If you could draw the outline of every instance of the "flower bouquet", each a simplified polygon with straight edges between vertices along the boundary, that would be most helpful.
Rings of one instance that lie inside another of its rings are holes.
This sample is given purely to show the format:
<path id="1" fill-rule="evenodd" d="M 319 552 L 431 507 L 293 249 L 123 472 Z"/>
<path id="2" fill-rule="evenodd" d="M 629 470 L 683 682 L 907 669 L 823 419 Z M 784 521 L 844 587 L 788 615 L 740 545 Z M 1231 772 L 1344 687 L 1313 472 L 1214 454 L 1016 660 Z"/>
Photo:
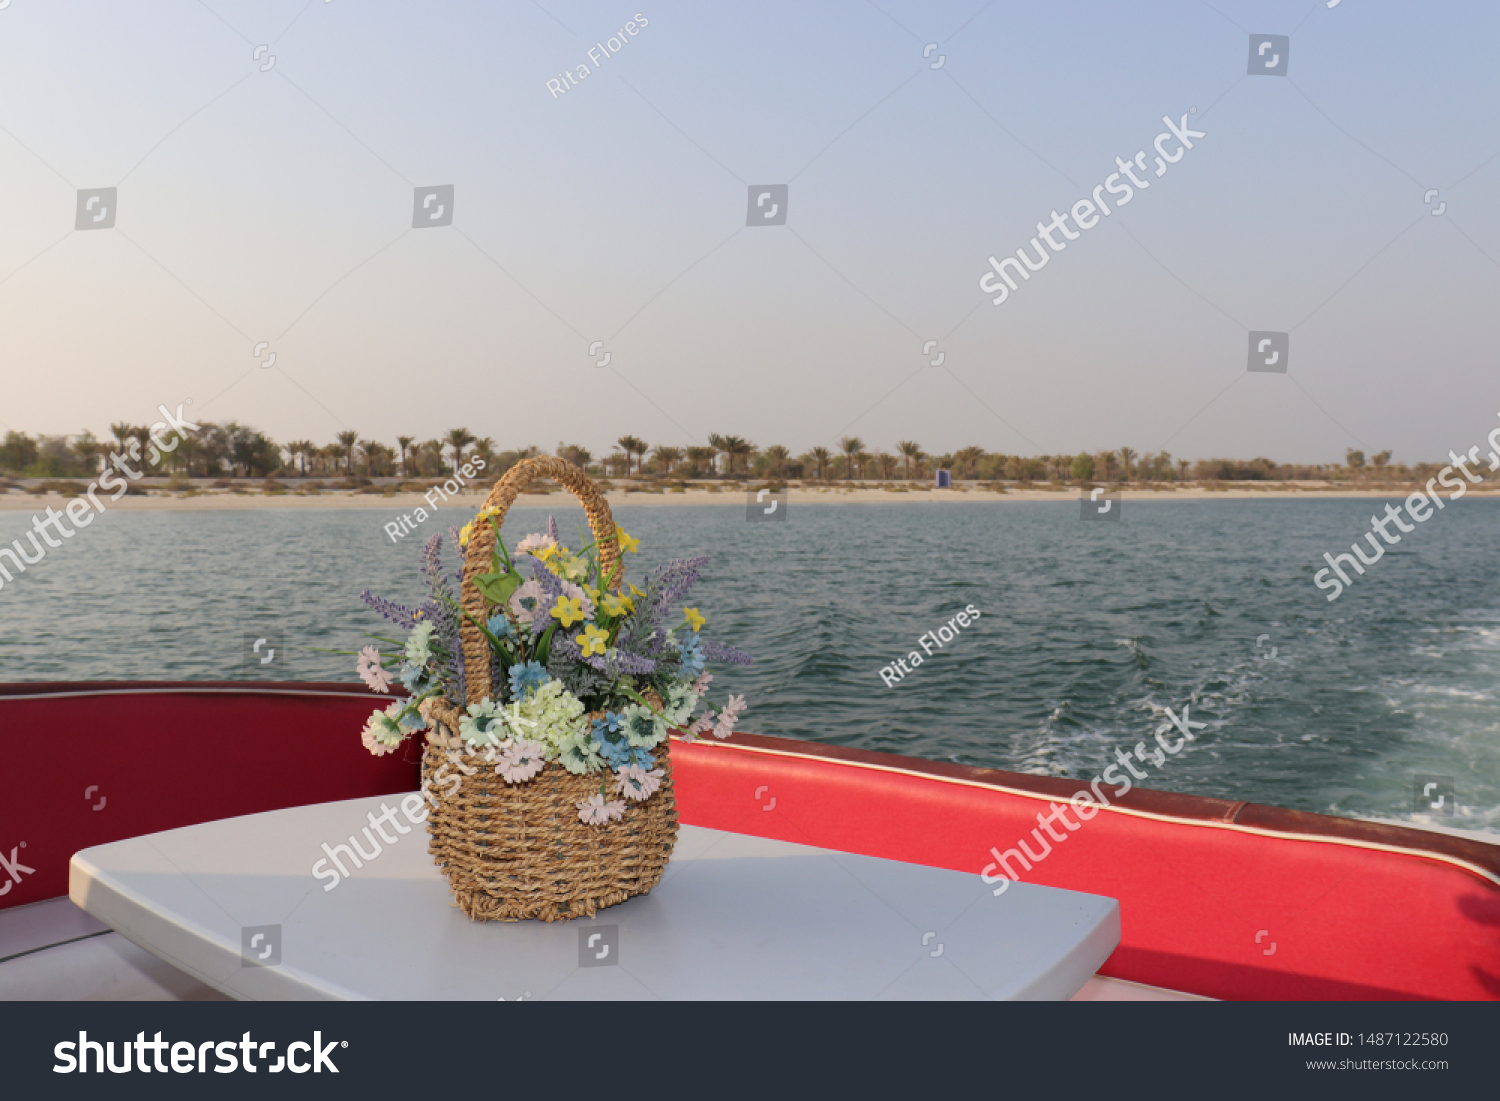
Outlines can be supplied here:
<path id="1" fill-rule="evenodd" d="M 727 738 L 744 709 L 744 698 L 731 696 L 723 708 L 695 715 L 712 679 L 707 661 L 749 664 L 748 655 L 701 637 L 702 615 L 681 603 L 707 558 L 673 560 L 647 576 L 641 588 L 623 583 L 622 551 L 635 553 L 639 543 L 614 524 L 606 499 L 582 471 L 559 458 L 543 456 L 521 461 L 495 485 L 474 521 L 449 536 L 462 552 L 462 566 L 450 574 L 441 566 L 442 535 L 427 541 L 421 567 L 430 596 L 412 608 L 363 593 L 366 604 L 409 633 L 404 641 L 376 638 L 400 649 L 389 657 L 372 645 L 359 652 L 358 671 L 368 687 L 385 694 L 398 677 L 410 695 L 373 714 L 362 733 L 365 746 L 376 755 L 392 752 L 412 733 L 424 730 L 423 791 L 429 802 L 430 848 L 465 914 L 478 920 L 570 920 L 649 891 L 660 879 L 676 842 L 677 818 L 667 737 L 674 728 L 688 741 L 705 732 Z M 520 490 L 537 476 L 553 478 L 571 490 L 584 506 L 593 539 L 574 551 L 561 544 L 555 520 L 508 551 L 499 535 L 504 516 Z"/>

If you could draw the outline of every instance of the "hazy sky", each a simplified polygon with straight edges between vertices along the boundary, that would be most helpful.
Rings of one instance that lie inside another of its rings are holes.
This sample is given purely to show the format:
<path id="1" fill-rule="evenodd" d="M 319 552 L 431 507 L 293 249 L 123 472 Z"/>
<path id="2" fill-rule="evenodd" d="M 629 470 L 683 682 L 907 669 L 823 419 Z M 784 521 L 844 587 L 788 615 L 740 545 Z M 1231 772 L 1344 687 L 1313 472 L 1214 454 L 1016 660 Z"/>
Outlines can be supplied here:
<path id="1" fill-rule="evenodd" d="M 0 11 L 0 426 L 47 433 L 97 432 L 191 397 L 203 418 L 249 422 L 277 438 L 434 436 L 460 423 L 504 447 L 571 440 L 603 452 L 620 433 L 685 446 L 720 431 L 801 449 L 855 433 L 873 450 L 913 437 L 934 453 L 969 444 L 1022 454 L 1112 448 L 1328 462 L 1357 445 L 1415 462 L 1481 441 L 1500 409 L 1494 358 L 1499 314 L 1500 6 L 1379 2 L 946 3 L 386 2 L 382 0 L 154 0 L 149 4 L 14 0 Z M 988 256 L 1012 253 L 1135 154 L 1192 108 L 1195 148 L 996 307 L 977 286 Z M 1249 331 L 1289 332 L 1288 374 L 1246 374 Z M 1291 34 L 1287 76 L 1246 76 L 1251 34 Z M 118 187 L 114 229 L 74 230 L 79 189 Z M 786 225 L 746 227 L 750 185 L 788 184 Z M 412 229 L 416 187 L 453 185 L 452 225 Z M 615 56 L 586 52 L 640 13 L 646 22 Z M 583 64 L 593 74 L 555 98 L 546 81 Z"/>

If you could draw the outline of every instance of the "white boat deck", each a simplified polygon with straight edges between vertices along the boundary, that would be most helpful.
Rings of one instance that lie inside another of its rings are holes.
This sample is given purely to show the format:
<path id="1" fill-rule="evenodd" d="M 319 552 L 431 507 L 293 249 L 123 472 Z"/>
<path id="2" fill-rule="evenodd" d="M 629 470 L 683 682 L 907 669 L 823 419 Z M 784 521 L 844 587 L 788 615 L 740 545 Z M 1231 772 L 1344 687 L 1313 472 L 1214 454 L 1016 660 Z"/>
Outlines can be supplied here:
<path id="1" fill-rule="evenodd" d="M 64 897 L 0 911 L 0 1001 L 226 1001 L 231 999 L 110 930 Z M 1183 1001 L 1206 1000 L 1192 995 L 1095 975 L 1071 1001 Z"/>

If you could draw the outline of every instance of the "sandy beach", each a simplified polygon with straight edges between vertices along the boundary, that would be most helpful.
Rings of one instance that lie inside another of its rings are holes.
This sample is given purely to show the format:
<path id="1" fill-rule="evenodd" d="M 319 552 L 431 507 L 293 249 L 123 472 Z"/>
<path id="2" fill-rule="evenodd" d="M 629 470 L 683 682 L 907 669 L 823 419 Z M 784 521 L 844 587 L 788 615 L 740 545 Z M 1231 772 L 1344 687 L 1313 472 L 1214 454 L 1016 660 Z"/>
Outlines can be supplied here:
<path id="1" fill-rule="evenodd" d="M 394 487 L 366 487 L 365 492 L 340 488 L 300 494 L 290 481 L 288 491 L 267 493 L 256 480 L 230 488 L 194 487 L 192 494 L 142 482 L 143 494 L 130 494 L 110 503 L 107 492 L 99 497 L 109 509 L 193 511 L 259 509 L 366 509 L 399 515 L 430 504 L 420 492 L 396 492 Z M 984 484 L 959 484 L 950 489 L 912 488 L 910 483 L 867 483 L 853 486 L 788 484 L 788 504 L 839 505 L 843 504 L 960 503 L 1030 501 L 1072 502 L 1087 494 L 1076 486 L 1005 486 L 1002 492 Z M 1192 484 L 1127 485 L 1115 487 L 1125 500 L 1191 500 L 1323 498 L 1397 498 L 1421 488 L 1417 485 L 1383 484 L 1377 488 L 1318 482 L 1257 482 L 1223 488 Z M 708 506 L 743 507 L 756 484 L 725 483 L 712 487 L 697 485 L 677 490 L 644 485 L 638 488 L 617 485 L 606 494 L 612 507 Z M 57 492 L 36 493 L 23 482 L 0 494 L 0 512 L 30 512 L 63 507 L 70 498 Z M 572 502 L 566 491 L 556 487 L 549 493 L 523 493 L 516 505 L 542 507 L 560 501 L 565 508 Z M 435 498 L 441 506 L 478 509 L 488 489 Z M 1494 495 L 1498 490 L 1483 482 L 1468 489 L 1475 496 Z"/>

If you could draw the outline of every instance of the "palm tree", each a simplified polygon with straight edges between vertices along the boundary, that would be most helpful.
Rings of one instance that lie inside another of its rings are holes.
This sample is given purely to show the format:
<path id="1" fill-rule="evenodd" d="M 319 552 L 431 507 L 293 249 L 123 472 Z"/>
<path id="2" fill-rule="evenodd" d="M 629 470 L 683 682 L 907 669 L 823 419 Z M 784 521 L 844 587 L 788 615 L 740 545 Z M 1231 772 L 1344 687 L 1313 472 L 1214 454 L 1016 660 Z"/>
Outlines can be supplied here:
<path id="1" fill-rule="evenodd" d="M 732 475 L 735 469 L 735 461 L 737 457 L 743 460 L 741 464 L 742 468 L 748 466 L 748 460 L 755 450 L 754 445 L 747 440 L 731 435 L 723 438 L 720 446 L 726 454 L 728 461 L 728 473 Z"/>
<path id="2" fill-rule="evenodd" d="M 627 476 L 631 473 L 630 466 L 630 461 L 633 456 L 644 456 L 649 449 L 649 445 L 644 441 L 631 435 L 621 436 L 616 442 L 620 449 L 625 452 L 627 459 Z M 635 469 L 639 470 L 639 461 L 637 460 Z"/>
<path id="3" fill-rule="evenodd" d="M 770 461 L 774 474 L 779 477 L 782 475 L 785 465 L 790 457 L 789 449 L 781 445 L 773 445 L 764 449 L 763 455 Z"/>
<path id="4" fill-rule="evenodd" d="M 311 441 L 303 440 L 290 441 L 286 446 L 287 453 L 297 463 L 299 471 L 302 475 L 306 476 L 306 456 L 315 448 Z"/>
<path id="5" fill-rule="evenodd" d="M 913 461 L 919 461 L 923 456 L 920 444 L 915 441 L 900 441 L 897 446 L 905 462 L 905 473 L 908 480 L 912 478 L 911 467 Z"/>
<path id="6" fill-rule="evenodd" d="M 137 443 L 143 469 L 152 463 L 150 456 L 155 453 L 159 462 L 161 455 L 151 440 L 148 426 L 141 425 L 131 427 L 130 435 Z"/>
<path id="7" fill-rule="evenodd" d="M 1128 447 L 1123 447 L 1119 449 L 1119 454 L 1123 471 L 1123 479 L 1126 483 L 1130 481 L 1132 460 L 1137 457 L 1137 453 L 1132 449 Z"/>
<path id="8" fill-rule="evenodd" d="M 977 477 L 977 466 L 985 454 L 984 450 L 977 446 L 970 446 L 962 449 L 956 453 L 953 458 L 958 473 L 961 478 L 965 477 L 971 480 Z"/>
<path id="9" fill-rule="evenodd" d="M 654 459 L 661 472 L 666 475 L 670 475 L 672 466 L 682 460 L 682 450 L 675 447 L 658 445 L 653 452 Z"/>
<path id="10" fill-rule="evenodd" d="M 401 436 L 397 439 L 400 452 L 401 468 L 403 477 L 409 477 L 410 473 L 408 465 L 408 452 L 414 442 L 414 437 Z"/>
<path id="11" fill-rule="evenodd" d="M 584 470 L 593 462 L 592 453 L 587 449 L 580 446 L 559 442 L 556 454 L 561 458 Z"/>
<path id="12" fill-rule="evenodd" d="M 72 443 L 72 449 L 83 461 L 89 473 L 94 473 L 98 469 L 96 459 L 102 449 L 102 445 L 96 439 L 91 432 L 86 432 Z"/>
<path id="13" fill-rule="evenodd" d="M 816 477 L 821 481 L 824 476 L 824 470 L 826 465 L 832 457 L 832 453 L 825 447 L 819 446 L 811 449 L 809 453 L 815 461 L 816 467 Z"/>
<path id="14" fill-rule="evenodd" d="M 358 440 L 358 433 L 353 430 L 346 430 L 337 434 L 337 441 L 346 462 L 346 475 L 352 477 L 352 466 L 353 456 Z"/>
<path id="15" fill-rule="evenodd" d="M 685 460 L 689 465 L 694 476 L 701 475 L 704 465 L 713 463 L 713 449 L 708 447 L 686 447 Z"/>
<path id="16" fill-rule="evenodd" d="M 710 458 L 711 469 L 714 474 L 718 473 L 716 462 L 717 455 L 724 451 L 725 437 L 718 434 L 714 433 L 709 435 L 708 440 L 708 446 L 711 453 Z"/>
<path id="17" fill-rule="evenodd" d="M 176 469 L 175 464 L 179 460 L 186 469 L 188 478 L 192 477 L 193 461 L 199 447 L 199 439 L 197 433 L 185 433 L 180 440 L 178 447 L 174 453 L 174 469 Z"/>
<path id="18" fill-rule="evenodd" d="M 475 436 L 466 429 L 461 427 L 449 430 L 444 442 L 453 449 L 453 470 L 456 472 L 461 464 L 463 453 L 466 448 L 475 441 Z"/>
<path id="19" fill-rule="evenodd" d="M 874 460 L 878 467 L 883 480 L 890 480 L 893 468 L 896 462 L 895 456 L 883 450 L 874 455 Z"/>
<path id="20" fill-rule="evenodd" d="M 846 436 L 840 439 L 839 444 L 846 458 L 845 477 L 848 481 L 853 465 L 854 457 L 863 447 L 863 441 L 857 437 Z"/>
<path id="21" fill-rule="evenodd" d="M 1188 480 L 1188 475 L 1189 461 L 1185 459 L 1178 460 L 1179 476 L 1179 480 L 1185 482 Z"/>

